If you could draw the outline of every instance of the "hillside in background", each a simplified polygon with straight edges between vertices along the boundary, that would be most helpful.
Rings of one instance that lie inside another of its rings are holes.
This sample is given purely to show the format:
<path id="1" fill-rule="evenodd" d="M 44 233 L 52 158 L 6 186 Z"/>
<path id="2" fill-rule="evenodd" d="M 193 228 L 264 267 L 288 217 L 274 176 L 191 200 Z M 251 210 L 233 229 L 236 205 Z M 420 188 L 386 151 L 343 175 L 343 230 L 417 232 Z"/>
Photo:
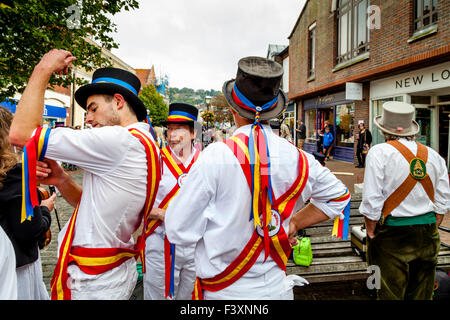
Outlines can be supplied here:
<path id="1" fill-rule="evenodd" d="M 175 102 L 186 103 L 193 105 L 197 105 L 200 104 L 205 103 L 205 96 L 209 96 L 213 97 L 222 92 L 211 89 L 212 90 L 208 90 L 198 89 L 200 90 L 194 90 L 190 88 L 184 88 L 180 89 L 176 88 L 168 88 L 168 94 L 170 102 L 171 103 Z"/>

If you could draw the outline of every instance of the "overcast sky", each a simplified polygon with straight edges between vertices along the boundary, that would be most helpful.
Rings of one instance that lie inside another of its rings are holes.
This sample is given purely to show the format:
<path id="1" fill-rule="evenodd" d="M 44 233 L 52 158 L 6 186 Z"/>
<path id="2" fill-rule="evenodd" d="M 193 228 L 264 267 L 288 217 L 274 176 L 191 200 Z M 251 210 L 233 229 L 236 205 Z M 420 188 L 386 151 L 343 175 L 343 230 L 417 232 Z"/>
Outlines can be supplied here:
<path id="1" fill-rule="evenodd" d="M 118 32 L 114 37 L 120 48 L 111 51 L 134 68 L 150 68 L 153 64 L 158 77 L 160 73 L 169 75 L 169 86 L 178 88 L 187 87 L 195 89 L 211 89 L 220 90 L 224 81 L 235 77 L 238 60 L 245 56 L 255 55 L 266 57 L 269 44 L 289 45 L 288 37 L 306 0 L 157 0 L 140 0 L 140 9 L 132 11 L 123 11 L 112 18 L 117 25 Z"/>

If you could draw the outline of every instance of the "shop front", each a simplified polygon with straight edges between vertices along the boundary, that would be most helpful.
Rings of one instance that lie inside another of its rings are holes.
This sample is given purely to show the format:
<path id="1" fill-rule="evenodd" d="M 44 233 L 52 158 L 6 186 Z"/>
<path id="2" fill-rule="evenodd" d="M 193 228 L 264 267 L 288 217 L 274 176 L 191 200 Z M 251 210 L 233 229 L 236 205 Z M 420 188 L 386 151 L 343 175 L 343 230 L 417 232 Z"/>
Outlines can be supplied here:
<path id="1" fill-rule="evenodd" d="M 371 127 L 373 138 L 373 144 L 385 142 L 383 138 L 373 123 L 374 117 L 381 115 L 383 103 L 387 101 L 403 101 L 414 105 L 416 109 L 415 120 L 420 124 L 420 131 L 417 137 L 417 141 L 434 149 L 447 161 L 447 166 L 449 166 L 449 127 L 450 105 L 450 62 L 446 62 L 425 68 L 406 72 L 395 76 L 377 80 L 370 83 Z"/>
<path id="2" fill-rule="evenodd" d="M 311 153 L 315 151 L 319 151 L 320 139 L 320 135 L 327 121 L 329 125 L 334 138 L 330 155 L 335 159 L 354 163 L 354 135 L 353 137 L 355 104 L 353 100 L 345 100 L 345 91 L 335 93 L 306 100 L 303 101 L 303 117 L 307 132 L 304 146 L 304 150 Z"/>
<path id="3" fill-rule="evenodd" d="M 43 112 L 42 125 L 45 127 L 54 128 L 56 122 L 65 122 L 67 114 L 66 108 L 45 104 Z M 14 99 L 7 99 L 0 103 L 0 106 L 4 107 L 9 110 L 14 114 L 15 113 L 18 100 Z"/>

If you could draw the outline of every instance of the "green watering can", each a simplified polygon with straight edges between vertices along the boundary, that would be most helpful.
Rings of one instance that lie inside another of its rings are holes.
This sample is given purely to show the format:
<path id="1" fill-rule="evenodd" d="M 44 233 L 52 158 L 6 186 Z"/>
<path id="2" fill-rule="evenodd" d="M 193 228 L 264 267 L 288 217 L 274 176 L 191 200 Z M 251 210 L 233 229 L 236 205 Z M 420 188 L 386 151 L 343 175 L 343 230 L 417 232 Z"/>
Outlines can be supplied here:
<path id="1" fill-rule="evenodd" d="M 309 266 L 312 262 L 312 258 L 313 258 L 311 246 L 311 241 L 309 237 L 302 237 L 300 241 L 297 237 L 297 245 L 293 246 L 293 257 L 295 264 L 305 266 Z"/>

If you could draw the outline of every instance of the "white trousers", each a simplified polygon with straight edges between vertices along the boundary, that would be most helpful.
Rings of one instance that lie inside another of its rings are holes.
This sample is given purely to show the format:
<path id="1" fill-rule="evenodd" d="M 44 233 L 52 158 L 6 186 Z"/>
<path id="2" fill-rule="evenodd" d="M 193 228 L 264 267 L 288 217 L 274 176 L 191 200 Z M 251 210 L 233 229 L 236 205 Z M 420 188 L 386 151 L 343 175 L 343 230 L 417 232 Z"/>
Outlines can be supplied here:
<path id="1" fill-rule="evenodd" d="M 165 275 L 164 252 L 164 233 L 154 233 L 146 239 L 146 249 L 145 253 L 146 267 L 146 272 L 143 279 L 144 300 L 165 300 Z M 175 253 L 174 289 L 174 295 L 173 299 L 180 300 L 191 300 L 196 277 L 194 258 L 195 246 L 186 247 L 177 245 Z"/>
<path id="2" fill-rule="evenodd" d="M 16 269 L 18 289 L 18 300 L 50 300 L 49 295 L 44 284 L 43 279 L 41 260 L 39 255 L 37 260 L 34 262 L 23 266 Z"/>
<path id="3" fill-rule="evenodd" d="M 281 270 L 277 265 L 263 275 L 256 277 L 246 277 L 245 274 L 235 282 L 229 286 L 221 290 L 215 292 L 209 291 L 204 291 L 203 296 L 204 300 L 293 300 L 293 286 L 297 285 L 301 286 L 308 283 L 305 279 L 295 275 L 286 276 L 285 272 Z"/>
<path id="4" fill-rule="evenodd" d="M 0 226 L 0 300 L 17 300 L 17 286 L 16 265 L 16 261 L 14 249 L 11 242 L 9 238 L 2 228 Z"/>

